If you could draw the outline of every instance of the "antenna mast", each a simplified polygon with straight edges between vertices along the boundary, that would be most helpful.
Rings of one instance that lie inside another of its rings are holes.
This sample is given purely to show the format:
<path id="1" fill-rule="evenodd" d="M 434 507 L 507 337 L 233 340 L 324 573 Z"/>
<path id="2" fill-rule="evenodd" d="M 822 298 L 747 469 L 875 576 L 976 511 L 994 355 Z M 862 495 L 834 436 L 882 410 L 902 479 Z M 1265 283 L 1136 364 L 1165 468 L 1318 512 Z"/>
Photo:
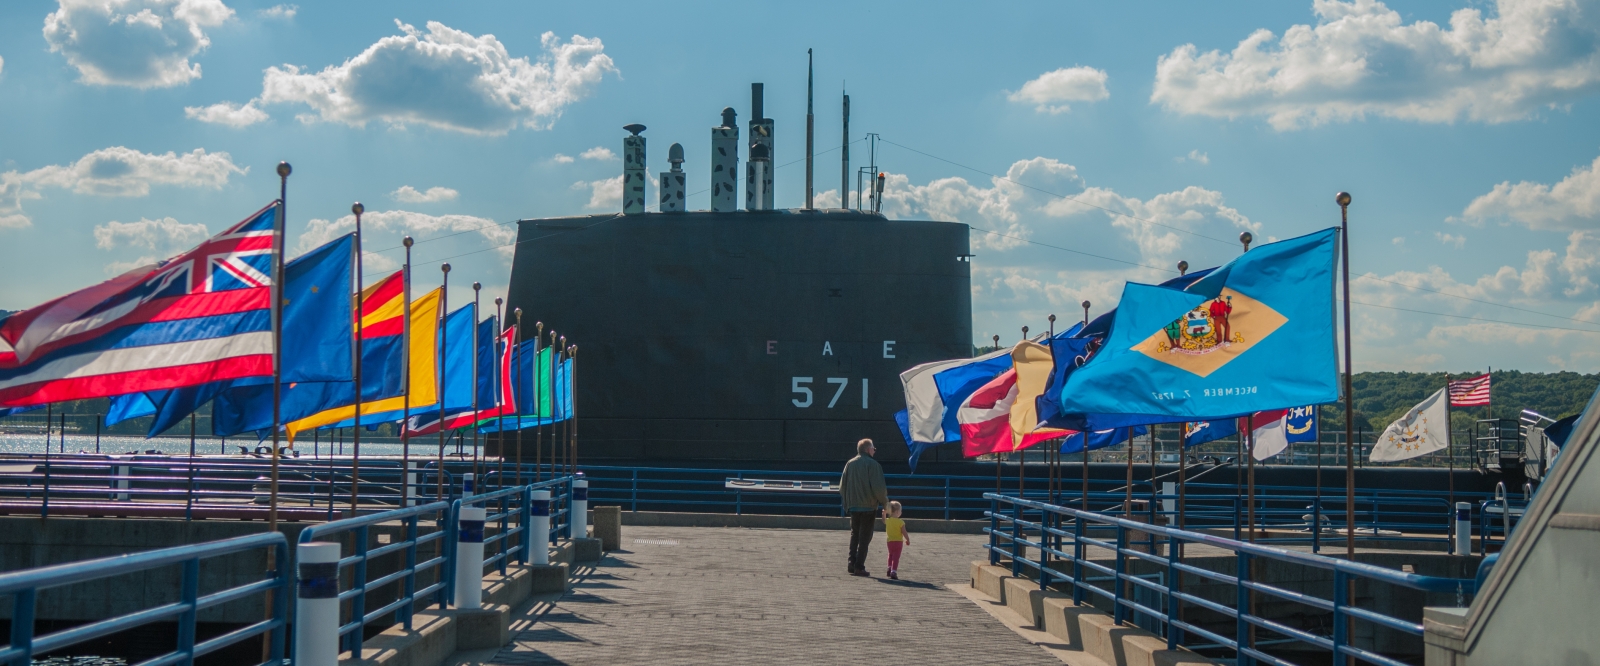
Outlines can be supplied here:
<path id="1" fill-rule="evenodd" d="M 813 54 L 812 49 L 808 49 L 808 93 L 806 127 L 806 210 L 814 210 L 813 168 L 814 160 L 814 125 L 813 102 Z"/>
<path id="2" fill-rule="evenodd" d="M 850 143 L 849 121 L 850 117 L 850 97 L 846 92 L 843 96 L 843 124 L 841 144 L 842 153 L 840 199 L 840 208 L 848 208 L 850 189 L 849 183 L 850 167 L 849 147 Z"/>

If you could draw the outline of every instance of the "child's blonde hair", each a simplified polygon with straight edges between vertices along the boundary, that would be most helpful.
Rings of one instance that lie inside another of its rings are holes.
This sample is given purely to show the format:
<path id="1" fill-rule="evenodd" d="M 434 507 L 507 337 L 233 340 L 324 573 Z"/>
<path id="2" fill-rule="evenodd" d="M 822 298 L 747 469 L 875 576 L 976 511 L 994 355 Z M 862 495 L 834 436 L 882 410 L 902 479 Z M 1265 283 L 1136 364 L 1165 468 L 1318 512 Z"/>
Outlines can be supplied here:
<path id="1" fill-rule="evenodd" d="M 896 501 L 890 501 L 887 506 L 890 514 L 893 517 L 900 517 L 902 510 L 902 506 L 900 502 Z"/>

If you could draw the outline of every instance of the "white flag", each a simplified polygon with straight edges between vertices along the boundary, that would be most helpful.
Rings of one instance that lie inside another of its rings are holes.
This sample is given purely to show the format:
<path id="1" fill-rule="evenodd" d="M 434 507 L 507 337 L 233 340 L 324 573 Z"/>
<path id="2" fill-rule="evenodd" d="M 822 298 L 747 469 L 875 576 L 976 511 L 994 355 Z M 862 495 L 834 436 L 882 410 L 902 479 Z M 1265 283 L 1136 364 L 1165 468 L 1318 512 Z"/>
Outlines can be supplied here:
<path id="1" fill-rule="evenodd" d="M 1278 414 L 1277 418 L 1263 423 L 1257 421 L 1251 439 L 1253 457 L 1259 461 L 1265 460 L 1278 454 L 1288 448 L 1286 428 L 1286 410 L 1273 410 Z"/>
<path id="2" fill-rule="evenodd" d="M 1389 425 L 1378 439 L 1369 456 L 1369 460 L 1375 462 L 1390 462 L 1408 459 L 1446 448 L 1449 442 L 1448 400 L 1447 389 L 1442 389 L 1408 411 L 1406 415 Z"/>

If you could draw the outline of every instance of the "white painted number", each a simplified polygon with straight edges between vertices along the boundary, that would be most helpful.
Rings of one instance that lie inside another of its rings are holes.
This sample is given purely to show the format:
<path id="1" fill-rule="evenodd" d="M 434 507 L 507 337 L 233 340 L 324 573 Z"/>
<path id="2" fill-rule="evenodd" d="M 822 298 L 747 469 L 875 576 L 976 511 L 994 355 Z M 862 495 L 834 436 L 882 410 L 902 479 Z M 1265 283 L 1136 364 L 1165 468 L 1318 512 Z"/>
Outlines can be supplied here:
<path id="1" fill-rule="evenodd" d="M 840 385 L 838 389 L 828 404 L 828 408 L 833 408 L 848 384 L 848 378 L 827 378 L 827 383 Z"/>
<path id="2" fill-rule="evenodd" d="M 804 397 L 803 401 L 799 399 L 792 399 L 791 401 L 796 407 L 803 408 L 807 408 L 811 406 L 813 402 L 813 394 L 810 388 L 800 385 L 814 380 L 810 377 L 792 377 L 791 386 L 792 393 L 802 393 Z"/>

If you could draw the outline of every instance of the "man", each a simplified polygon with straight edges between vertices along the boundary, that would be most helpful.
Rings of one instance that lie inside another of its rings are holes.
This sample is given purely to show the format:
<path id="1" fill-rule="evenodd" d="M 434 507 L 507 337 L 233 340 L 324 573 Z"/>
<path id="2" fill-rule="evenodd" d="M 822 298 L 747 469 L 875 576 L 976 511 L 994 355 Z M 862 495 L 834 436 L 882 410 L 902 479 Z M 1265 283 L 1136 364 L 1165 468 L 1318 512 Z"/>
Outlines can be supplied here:
<path id="1" fill-rule="evenodd" d="M 881 466 L 872 457 L 875 453 L 875 447 L 871 439 L 861 439 L 857 445 L 858 454 L 845 465 L 839 485 L 843 504 L 850 518 L 849 574 L 855 576 L 871 576 L 863 567 L 879 510 L 887 503 L 886 487 Z"/>

